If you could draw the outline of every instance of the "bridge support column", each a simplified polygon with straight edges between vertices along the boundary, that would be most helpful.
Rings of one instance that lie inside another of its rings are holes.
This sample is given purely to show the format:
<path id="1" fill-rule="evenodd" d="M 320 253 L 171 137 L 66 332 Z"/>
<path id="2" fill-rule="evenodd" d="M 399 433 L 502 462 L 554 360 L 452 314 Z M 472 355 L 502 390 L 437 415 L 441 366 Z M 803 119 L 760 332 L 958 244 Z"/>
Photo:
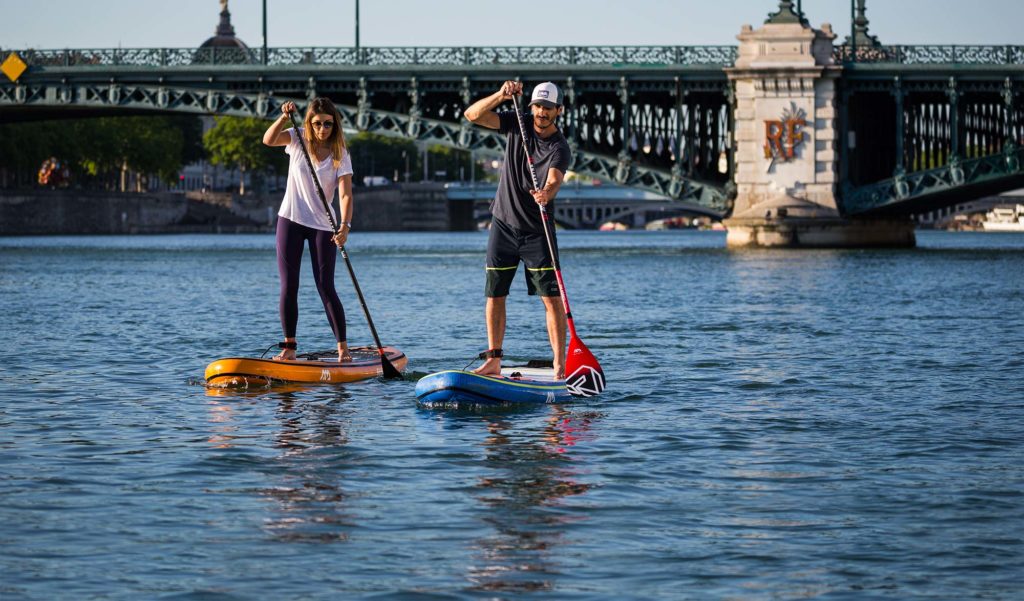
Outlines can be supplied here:
<path id="1" fill-rule="evenodd" d="M 842 69 L 831 61 L 834 35 L 828 23 L 815 30 L 791 8 L 792 2 L 782 1 L 778 10 L 757 30 L 746 24 L 739 35 L 739 55 L 734 67 L 726 70 L 735 90 L 736 197 L 731 217 L 725 220 L 728 247 L 760 246 L 813 247 L 914 246 L 913 221 L 898 219 L 855 219 L 842 216 L 837 201 L 839 162 L 838 145 L 837 80 Z"/>

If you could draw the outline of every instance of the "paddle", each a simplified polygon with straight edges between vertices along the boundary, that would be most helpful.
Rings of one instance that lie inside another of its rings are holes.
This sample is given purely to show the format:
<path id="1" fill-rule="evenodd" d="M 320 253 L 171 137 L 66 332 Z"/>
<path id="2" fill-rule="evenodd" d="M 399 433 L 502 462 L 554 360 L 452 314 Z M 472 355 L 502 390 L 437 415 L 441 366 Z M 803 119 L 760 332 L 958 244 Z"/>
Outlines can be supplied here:
<path id="1" fill-rule="evenodd" d="M 346 249 L 342 245 L 340 249 L 362 308 L 380 355 L 384 377 L 390 379 L 402 378 L 401 373 L 391 363 L 387 357 L 376 330 L 359 285 Z M 300 135 L 299 125 L 294 112 L 288 113 L 296 134 L 300 136 L 300 146 L 319 196 L 332 228 L 333 234 L 337 234 L 340 229 L 333 216 L 306 146 L 304 136 Z M 340 123 L 336 123 L 336 127 L 340 127 Z"/>
<path id="2" fill-rule="evenodd" d="M 538 204 L 541 213 L 544 231 L 566 316 L 570 337 L 565 367 L 567 390 L 574 396 L 593 396 L 605 390 L 605 380 L 602 368 L 595 357 L 577 336 L 564 282 L 561 273 L 556 249 L 555 236 L 546 207 Z M 528 166 L 535 191 L 540 189 L 532 156 L 526 141 L 526 130 L 516 97 L 513 95 L 512 99 L 521 133 L 523 148 L 527 158 Z"/>

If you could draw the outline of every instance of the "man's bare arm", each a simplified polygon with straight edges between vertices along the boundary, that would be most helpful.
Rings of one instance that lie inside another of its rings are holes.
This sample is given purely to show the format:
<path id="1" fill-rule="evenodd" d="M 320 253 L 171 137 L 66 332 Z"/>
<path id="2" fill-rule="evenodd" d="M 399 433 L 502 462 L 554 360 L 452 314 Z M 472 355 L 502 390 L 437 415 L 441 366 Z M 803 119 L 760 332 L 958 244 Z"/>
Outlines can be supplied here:
<path id="1" fill-rule="evenodd" d="M 494 109 L 515 96 L 522 93 L 522 82 L 506 81 L 498 91 L 473 103 L 464 112 L 465 118 L 475 124 L 491 129 L 500 129 L 500 120 Z"/>

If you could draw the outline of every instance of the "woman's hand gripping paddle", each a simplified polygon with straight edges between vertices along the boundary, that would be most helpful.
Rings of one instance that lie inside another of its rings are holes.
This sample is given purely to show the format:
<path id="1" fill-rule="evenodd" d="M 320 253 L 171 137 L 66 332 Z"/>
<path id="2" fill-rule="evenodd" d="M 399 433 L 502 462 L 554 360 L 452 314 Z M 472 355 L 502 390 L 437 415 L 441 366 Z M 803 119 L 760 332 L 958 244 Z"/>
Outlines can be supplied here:
<path id="1" fill-rule="evenodd" d="M 383 377 L 390 379 L 399 379 L 403 376 L 393 365 L 387 357 L 376 330 L 363 296 L 346 249 L 342 245 L 340 249 L 362 308 L 380 355 L 382 366 Z M 300 139 L 300 146 L 319 196 L 335 236 L 339 232 L 339 226 L 335 221 L 307 149 L 304 136 L 300 135 L 299 125 L 294 112 L 288 113 L 296 134 Z M 339 128 L 341 124 L 336 124 Z"/>
<path id="2" fill-rule="evenodd" d="M 565 312 L 570 335 L 565 367 L 567 389 L 573 396 L 594 396 L 605 390 L 605 379 L 602 368 L 595 357 L 577 336 L 563 279 L 555 247 L 553 227 L 545 206 L 539 205 L 546 239 Z M 526 140 L 526 130 L 516 97 L 512 98 L 519 125 L 524 151 L 527 158 L 528 166 L 535 191 L 540 189 L 532 158 Z"/>

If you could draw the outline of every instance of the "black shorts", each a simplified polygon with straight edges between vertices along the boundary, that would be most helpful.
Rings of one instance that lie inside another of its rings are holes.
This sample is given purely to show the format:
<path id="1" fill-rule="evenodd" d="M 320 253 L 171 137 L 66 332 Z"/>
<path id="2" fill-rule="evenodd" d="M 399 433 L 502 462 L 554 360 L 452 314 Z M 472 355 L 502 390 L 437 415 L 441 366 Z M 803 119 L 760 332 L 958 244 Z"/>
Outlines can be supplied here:
<path id="1" fill-rule="evenodd" d="M 559 289 L 544 233 L 521 231 L 495 218 L 491 223 L 487 250 L 485 296 L 490 297 L 503 297 L 508 295 L 520 260 L 524 263 L 527 275 L 527 290 L 529 295 L 559 296 Z"/>

